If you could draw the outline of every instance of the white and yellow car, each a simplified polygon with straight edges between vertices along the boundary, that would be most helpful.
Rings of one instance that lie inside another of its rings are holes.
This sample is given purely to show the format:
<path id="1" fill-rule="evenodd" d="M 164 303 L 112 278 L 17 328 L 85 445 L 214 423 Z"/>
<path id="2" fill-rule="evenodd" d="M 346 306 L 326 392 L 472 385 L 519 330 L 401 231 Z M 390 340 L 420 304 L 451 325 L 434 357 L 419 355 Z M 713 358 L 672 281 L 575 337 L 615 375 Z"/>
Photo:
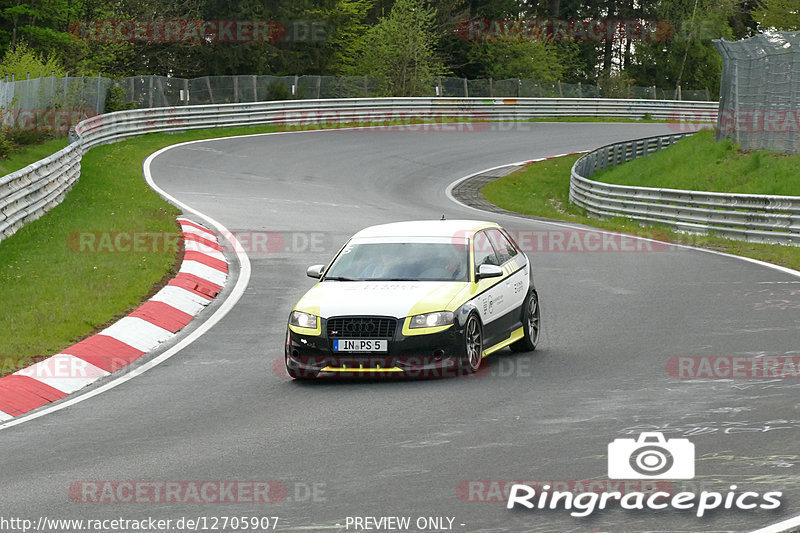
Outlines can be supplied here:
<path id="1" fill-rule="evenodd" d="M 467 220 L 429 220 L 394 223 L 365 228 L 349 239 L 326 269 L 325 264 L 308 267 L 307 275 L 320 280 L 300 300 L 290 314 L 285 347 L 285 360 L 288 373 L 295 378 L 374 376 L 444 376 L 477 371 L 484 357 L 507 346 L 516 351 L 535 350 L 540 330 L 540 309 L 529 260 L 504 229 L 495 223 Z"/>

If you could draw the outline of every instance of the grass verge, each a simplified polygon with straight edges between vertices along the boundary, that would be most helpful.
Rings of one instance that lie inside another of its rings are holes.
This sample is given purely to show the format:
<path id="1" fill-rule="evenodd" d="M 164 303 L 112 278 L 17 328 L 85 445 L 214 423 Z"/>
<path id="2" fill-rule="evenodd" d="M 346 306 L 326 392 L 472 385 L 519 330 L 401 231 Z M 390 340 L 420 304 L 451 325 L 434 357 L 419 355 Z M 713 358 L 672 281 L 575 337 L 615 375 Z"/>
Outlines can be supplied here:
<path id="1" fill-rule="evenodd" d="M 147 155 L 165 146 L 189 140 L 274 131 L 271 126 L 203 130 L 172 134 L 153 134 L 91 149 L 83 158 L 81 176 L 63 202 L 35 222 L 27 225 L 0 243 L 0 292 L 3 296 L 0 329 L 8 333 L 0 337 L 0 375 L 11 373 L 37 360 L 53 354 L 101 329 L 118 317 L 128 314 L 160 287 L 163 278 L 173 275 L 178 255 L 173 248 L 161 246 L 156 252 L 136 253 L 80 252 L 80 238 L 88 234 L 123 232 L 131 234 L 155 233 L 173 241 L 180 234 L 175 219 L 179 212 L 148 187 L 142 176 L 141 163 Z M 61 147 L 46 143 L 36 147 L 35 160 L 47 156 Z M 22 158 L 33 147 L 16 155 Z M 13 165 L 25 166 L 21 160 Z"/>
<path id="2" fill-rule="evenodd" d="M 715 141 L 714 131 L 703 130 L 679 141 L 669 148 L 613 168 L 597 172 L 591 179 L 615 184 L 736 193 L 799 196 L 800 192 L 800 155 L 780 155 L 765 151 L 739 152 L 739 146 L 729 140 Z"/>
<path id="3" fill-rule="evenodd" d="M 0 161 L 0 176 L 13 172 L 41 159 L 45 158 L 63 148 L 67 145 L 67 137 L 60 137 L 62 138 L 53 139 L 40 144 L 30 145 L 24 147 L 14 152 L 6 159 Z"/>
<path id="4" fill-rule="evenodd" d="M 712 249 L 728 253 L 749 257 L 800 270 L 800 247 L 751 243 L 720 238 L 712 235 L 706 236 L 678 233 L 663 225 L 643 227 L 637 222 L 620 217 L 604 220 L 587 216 L 584 209 L 569 203 L 569 191 L 570 169 L 580 155 L 571 155 L 529 164 L 525 168 L 489 183 L 483 189 L 484 197 L 492 203 L 505 209 L 526 214 L 584 224 L 599 228 Z M 670 179 L 668 170 L 652 168 L 666 180 Z M 607 176 L 637 161 L 614 168 Z M 655 154 L 643 159 L 654 157 L 659 154 Z"/>

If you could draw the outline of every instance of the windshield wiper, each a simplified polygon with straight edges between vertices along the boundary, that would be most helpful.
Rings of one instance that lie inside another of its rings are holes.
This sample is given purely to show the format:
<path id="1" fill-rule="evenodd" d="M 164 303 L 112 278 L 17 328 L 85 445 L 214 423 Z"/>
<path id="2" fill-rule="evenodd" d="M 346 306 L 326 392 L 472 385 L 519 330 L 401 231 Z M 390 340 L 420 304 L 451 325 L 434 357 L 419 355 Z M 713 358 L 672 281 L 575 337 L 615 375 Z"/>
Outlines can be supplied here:
<path id="1" fill-rule="evenodd" d="M 327 276 L 323 279 L 325 280 L 342 281 L 361 281 L 358 279 L 341 276 Z"/>

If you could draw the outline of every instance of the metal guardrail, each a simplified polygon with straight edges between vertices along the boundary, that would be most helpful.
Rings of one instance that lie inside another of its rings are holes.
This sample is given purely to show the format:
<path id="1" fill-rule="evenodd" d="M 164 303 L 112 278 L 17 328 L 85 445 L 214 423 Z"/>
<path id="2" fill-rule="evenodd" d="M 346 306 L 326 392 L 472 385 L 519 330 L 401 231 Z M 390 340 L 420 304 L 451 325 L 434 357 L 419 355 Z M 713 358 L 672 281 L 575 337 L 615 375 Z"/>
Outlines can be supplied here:
<path id="1" fill-rule="evenodd" d="M 585 155 L 576 161 L 571 170 L 569 201 L 585 208 L 589 214 L 601 217 L 624 217 L 649 223 L 661 223 L 685 232 L 704 234 L 714 234 L 727 238 L 756 242 L 800 245 L 800 196 L 752 195 L 615 185 L 587 179 L 596 172 L 665 148 L 690 134 L 679 134 L 647 138 L 604 146 Z"/>
<path id="2" fill-rule="evenodd" d="M 80 122 L 70 133 L 70 145 L 49 157 L 13 173 L 0 178 L 0 240 L 14 233 L 27 222 L 34 220 L 59 203 L 79 175 L 81 156 L 92 147 L 152 132 L 181 131 L 200 128 L 270 124 L 301 128 L 329 124 L 382 122 L 393 119 L 404 125 L 415 121 L 448 119 L 471 121 L 524 120 L 537 117 L 578 116 L 669 119 L 679 120 L 685 116 L 695 121 L 699 115 L 714 120 L 718 106 L 717 102 L 547 98 L 367 98 L 353 99 L 298 100 L 214 105 L 168 107 L 122 111 L 96 116 Z"/>

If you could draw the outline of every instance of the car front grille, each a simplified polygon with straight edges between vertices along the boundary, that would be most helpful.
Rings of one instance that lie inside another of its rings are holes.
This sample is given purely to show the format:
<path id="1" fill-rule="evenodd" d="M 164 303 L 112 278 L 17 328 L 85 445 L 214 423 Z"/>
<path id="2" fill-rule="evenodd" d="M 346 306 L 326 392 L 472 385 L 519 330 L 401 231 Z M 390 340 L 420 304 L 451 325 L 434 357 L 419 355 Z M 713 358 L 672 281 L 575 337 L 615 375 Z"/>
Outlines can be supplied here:
<path id="1" fill-rule="evenodd" d="M 360 338 L 379 339 L 383 338 L 390 339 L 394 336 L 397 320 L 393 318 L 377 317 L 340 317 L 329 319 L 327 323 L 327 333 L 329 338 Z"/>

